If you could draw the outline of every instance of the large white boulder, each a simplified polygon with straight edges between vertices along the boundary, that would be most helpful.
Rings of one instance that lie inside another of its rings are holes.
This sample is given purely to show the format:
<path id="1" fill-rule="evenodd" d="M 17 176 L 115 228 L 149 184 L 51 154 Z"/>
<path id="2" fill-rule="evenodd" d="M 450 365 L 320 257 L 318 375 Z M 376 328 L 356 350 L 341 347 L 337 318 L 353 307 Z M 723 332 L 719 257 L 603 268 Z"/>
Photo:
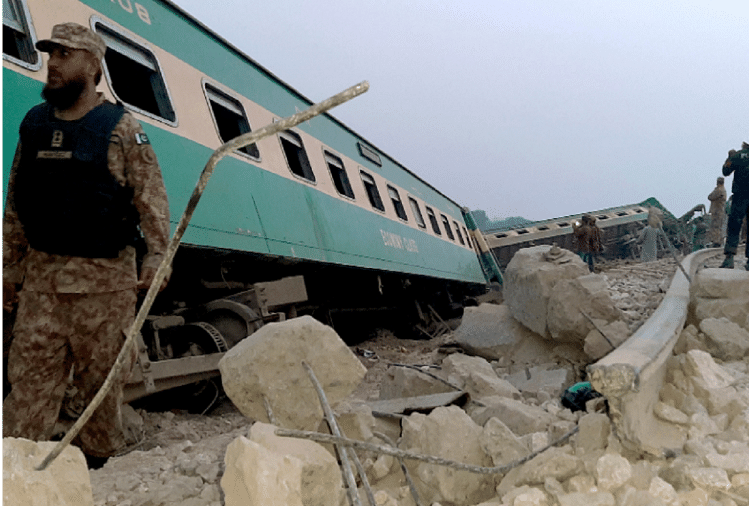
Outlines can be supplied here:
<path id="1" fill-rule="evenodd" d="M 602 320 L 607 324 L 621 319 L 624 315 L 616 307 L 611 297 L 604 277 L 598 274 L 587 274 L 573 279 L 560 280 L 551 290 L 547 310 L 547 328 L 552 338 L 559 341 L 584 343 L 586 336 L 594 327 L 586 317 L 586 313 L 591 319 Z"/>
<path id="2" fill-rule="evenodd" d="M 468 353 L 482 357 L 488 360 L 495 360 L 508 356 L 512 356 L 525 342 L 543 339 L 511 316 L 510 308 L 506 305 L 482 304 L 477 307 L 466 307 L 459 327 L 455 330 L 454 335 L 455 342 Z"/>
<path id="3" fill-rule="evenodd" d="M 473 399 L 479 399 L 485 397 L 501 396 L 519 399 L 521 395 L 517 388 L 506 380 L 498 377 L 491 365 L 483 358 L 456 353 L 445 358 L 442 363 L 442 373 L 450 383 L 469 393 Z"/>
<path id="4" fill-rule="evenodd" d="M 225 471 L 220 483 L 225 495 L 225 506 L 242 506 L 259 504 L 294 506 L 303 506 L 301 479 L 303 466 L 299 460 L 291 456 L 278 454 L 244 437 L 240 436 L 229 444 L 225 456 Z"/>
<path id="5" fill-rule="evenodd" d="M 700 329 L 705 335 L 705 344 L 708 352 L 714 357 L 724 361 L 739 360 L 743 358 L 749 351 L 749 332 L 734 322 L 724 317 L 718 319 L 714 318 L 709 318 L 703 319 L 700 323 Z"/>
<path id="6" fill-rule="evenodd" d="M 87 466 L 84 455 L 77 447 L 67 446 L 59 456 L 42 472 L 35 469 L 56 446 L 56 442 L 36 442 L 19 438 L 3 438 L 3 505 L 44 506 L 94 506 L 93 495 Z"/>
<path id="7" fill-rule="evenodd" d="M 249 434 L 249 439 L 280 456 L 291 456 L 299 460 L 301 464 L 301 493 L 304 506 L 319 506 L 338 505 L 345 495 L 341 472 L 336 459 L 321 445 L 313 441 L 275 436 L 276 426 L 259 422 L 252 425 Z"/>
<path id="8" fill-rule="evenodd" d="M 406 450 L 445 458 L 468 464 L 490 467 L 493 461 L 484 451 L 480 442 L 483 432 L 482 428 L 474 423 L 463 410 L 454 406 L 436 408 L 429 415 L 413 414 L 403 420 L 403 433 L 400 448 Z M 494 477 L 490 475 L 482 475 L 407 459 L 406 463 L 415 482 L 421 498 L 427 505 L 437 501 L 458 506 L 474 505 L 487 500 L 494 496 Z"/>
<path id="9" fill-rule="evenodd" d="M 589 274 L 588 266 L 575 254 L 566 250 L 560 250 L 561 256 L 550 255 L 551 246 L 545 245 L 520 249 L 513 257 L 508 265 L 504 275 L 503 295 L 513 317 L 535 333 L 550 339 L 551 335 L 547 327 L 547 307 L 554 286 L 561 280 L 572 279 Z"/>
<path id="10" fill-rule="evenodd" d="M 726 318 L 749 331 L 749 271 L 734 269 L 704 269 L 696 275 L 690 287 L 689 321 L 697 326 L 701 320 L 709 318 Z"/>
<path id="11" fill-rule="evenodd" d="M 317 394 L 302 364 L 303 360 L 309 364 L 321 384 L 329 402 L 333 405 L 345 398 L 355 390 L 365 375 L 366 369 L 331 327 L 322 324 L 309 315 L 266 325 L 229 350 L 219 363 L 223 386 L 230 399 L 245 416 L 255 420 L 269 422 L 263 399 L 267 398 L 273 412 L 282 427 L 306 430 L 316 430 L 323 416 Z"/>

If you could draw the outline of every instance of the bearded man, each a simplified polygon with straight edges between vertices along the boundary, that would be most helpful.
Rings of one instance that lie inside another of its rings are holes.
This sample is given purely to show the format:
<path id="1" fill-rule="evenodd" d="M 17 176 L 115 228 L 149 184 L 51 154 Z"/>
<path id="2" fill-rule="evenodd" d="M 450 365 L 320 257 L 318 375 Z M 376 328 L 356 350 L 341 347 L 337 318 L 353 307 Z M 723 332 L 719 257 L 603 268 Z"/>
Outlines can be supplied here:
<path id="1" fill-rule="evenodd" d="M 37 42 L 37 49 L 49 53 L 47 82 L 42 93 L 45 102 L 32 108 L 21 123 L 19 141 L 9 179 L 3 225 L 3 280 L 4 318 L 16 312 L 6 369 L 11 390 L 3 403 L 3 437 L 20 437 L 37 441 L 53 437 L 67 386 L 76 388 L 81 401 L 87 405 L 102 385 L 124 342 L 124 334 L 134 319 L 138 289 L 148 289 L 166 250 L 169 238 L 169 213 L 166 192 L 154 151 L 137 120 L 120 105 L 109 102 L 95 89 L 102 76 L 102 62 L 107 46 L 96 32 L 72 22 L 54 26 L 51 38 Z M 132 365 L 134 349 L 121 377 L 75 439 L 93 468 L 125 447 L 121 413 L 122 389 Z M 139 275 L 134 244 L 142 239 L 147 247 Z"/>

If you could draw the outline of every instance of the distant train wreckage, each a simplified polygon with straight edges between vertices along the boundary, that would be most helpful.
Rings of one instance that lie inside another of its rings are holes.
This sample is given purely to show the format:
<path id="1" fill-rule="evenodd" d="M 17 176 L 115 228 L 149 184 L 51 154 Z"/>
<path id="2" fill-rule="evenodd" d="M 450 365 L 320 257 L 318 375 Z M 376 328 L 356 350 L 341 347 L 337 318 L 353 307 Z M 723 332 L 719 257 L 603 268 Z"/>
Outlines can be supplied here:
<path id="1" fill-rule="evenodd" d="M 650 198 L 640 203 L 585 213 L 596 218 L 596 225 L 600 228 L 604 247 L 601 257 L 608 259 L 621 258 L 638 258 L 639 250 L 637 243 L 637 235 L 647 222 L 649 209 L 654 208 L 660 211 L 664 230 L 675 249 L 682 253 L 687 254 L 702 248 L 706 229 L 705 210 L 703 205 L 697 205 L 680 218 L 676 218 L 656 198 Z M 504 269 L 518 250 L 522 248 L 548 244 L 575 251 L 576 247 L 572 226 L 575 221 L 581 220 L 583 213 L 559 218 L 529 223 L 522 227 L 483 230 L 485 241 L 497 260 L 500 267 Z"/>

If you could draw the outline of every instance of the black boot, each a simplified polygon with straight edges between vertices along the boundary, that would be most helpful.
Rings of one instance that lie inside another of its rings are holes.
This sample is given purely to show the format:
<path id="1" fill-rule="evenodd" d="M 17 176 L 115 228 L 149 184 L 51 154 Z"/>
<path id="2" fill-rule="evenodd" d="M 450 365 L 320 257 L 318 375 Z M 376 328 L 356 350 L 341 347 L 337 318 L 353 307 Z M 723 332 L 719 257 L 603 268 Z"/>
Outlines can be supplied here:
<path id="1" fill-rule="evenodd" d="M 720 268 L 733 269 L 734 267 L 734 255 L 732 254 L 726 254 L 725 258 L 723 262 L 720 266 Z"/>

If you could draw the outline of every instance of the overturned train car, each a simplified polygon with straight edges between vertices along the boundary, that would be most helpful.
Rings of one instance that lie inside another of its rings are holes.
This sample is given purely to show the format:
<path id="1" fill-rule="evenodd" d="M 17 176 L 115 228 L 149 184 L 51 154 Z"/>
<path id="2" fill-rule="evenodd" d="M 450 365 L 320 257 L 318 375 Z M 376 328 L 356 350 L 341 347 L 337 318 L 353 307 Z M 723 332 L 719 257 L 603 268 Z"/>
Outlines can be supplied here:
<path id="1" fill-rule="evenodd" d="M 359 339 L 353 329 L 366 318 L 401 323 L 419 321 L 428 334 L 429 323 L 454 310 L 466 295 L 485 291 L 488 271 L 480 262 L 472 223 L 458 204 L 328 113 L 238 151 L 219 163 L 189 226 L 176 257 L 169 287 L 158 297 L 142 335 L 138 360 L 127 396 L 127 400 L 217 376 L 217 363 L 224 351 L 265 323 L 307 313 Z M 4 5 L 3 85 L 4 101 L 3 162 L 6 182 L 23 116 L 37 102 L 46 78 L 43 56 L 35 47 L 36 40 L 47 37 L 55 23 L 71 21 L 88 26 L 101 35 L 107 44 L 104 77 L 98 89 L 111 101 L 120 101 L 140 120 L 157 154 L 167 188 L 174 227 L 182 213 L 200 173 L 212 152 L 229 139 L 309 107 L 314 103 L 168 0 L 109 1 L 89 0 L 5 0 Z"/>
<path id="2" fill-rule="evenodd" d="M 514 255 L 519 249 L 533 246 L 554 244 L 565 249 L 576 251 L 576 245 L 572 225 L 576 221 L 581 220 L 583 213 L 564 217 L 530 223 L 523 227 L 507 229 L 492 229 L 483 231 L 485 241 L 497 260 L 500 268 L 505 269 Z M 637 234 L 647 223 L 648 209 L 652 207 L 660 209 L 663 215 L 671 221 L 673 217 L 655 198 L 649 198 L 643 202 L 587 213 L 596 218 L 596 225 L 600 228 L 604 250 L 601 255 L 606 259 L 635 257 L 637 246 L 635 242 Z"/>

